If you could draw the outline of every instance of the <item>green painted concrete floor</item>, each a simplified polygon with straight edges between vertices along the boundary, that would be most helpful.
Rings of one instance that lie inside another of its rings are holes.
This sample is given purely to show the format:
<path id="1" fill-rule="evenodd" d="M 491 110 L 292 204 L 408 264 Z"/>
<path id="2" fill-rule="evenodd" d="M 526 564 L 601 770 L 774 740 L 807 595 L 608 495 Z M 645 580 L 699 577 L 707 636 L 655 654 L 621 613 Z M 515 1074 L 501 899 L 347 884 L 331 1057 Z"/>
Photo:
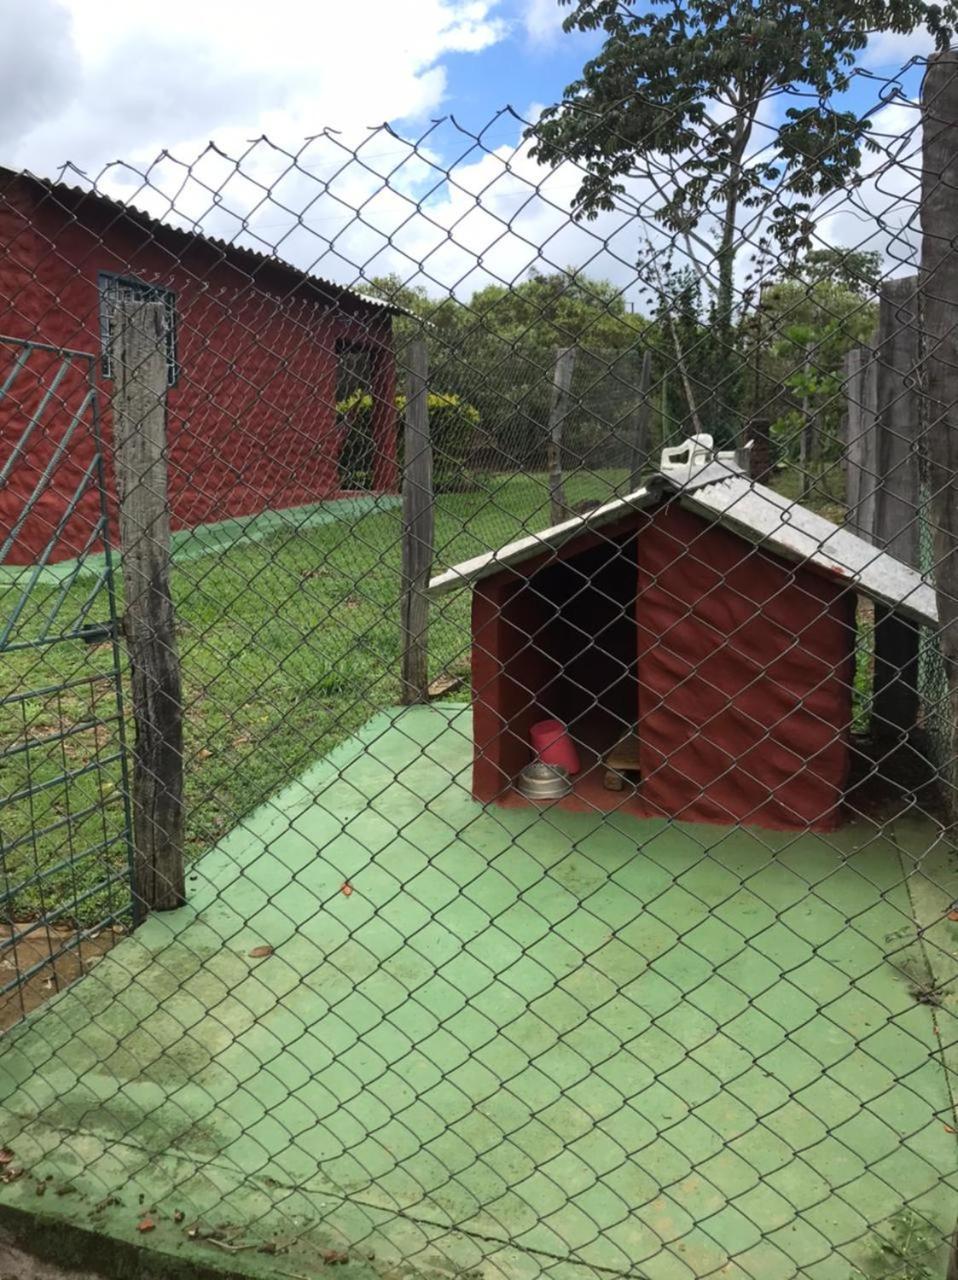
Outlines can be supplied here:
<path id="1" fill-rule="evenodd" d="M 938 1007 L 916 1002 L 913 986 L 929 959 L 939 982 L 955 977 L 955 926 L 943 919 L 954 870 L 930 823 L 901 819 L 882 835 L 861 823 L 824 838 L 527 810 L 482 810 L 469 798 L 469 714 L 459 707 L 386 712 L 253 816 L 196 865 L 189 906 L 151 921 L 7 1038 L 0 1061 L 0 1134 L 26 1175 L 0 1187 L 0 1213 L 12 1207 L 101 1231 L 104 1240 L 137 1241 L 161 1255 L 268 1277 L 316 1275 L 326 1249 L 348 1252 L 352 1269 L 394 1275 L 408 1270 L 558 1278 L 621 1274 L 669 1280 L 708 1276 L 845 1280 L 876 1240 L 868 1229 L 910 1202 L 949 1230 L 955 1220 L 955 1117 L 948 1082 L 956 1038 L 951 994 Z M 156 1229 L 138 1235 L 144 1212 Z"/>
<path id="2" fill-rule="evenodd" d="M 358 518 L 369 513 L 394 509 L 402 503 L 399 495 L 371 494 L 322 501 L 296 507 L 265 510 L 256 515 L 226 519 L 177 530 L 171 534 L 171 554 L 175 562 L 182 563 L 227 550 L 238 543 L 261 541 L 278 532 L 300 532 L 329 523 Z M 91 576 L 103 577 L 107 561 L 103 553 L 91 553 L 83 556 L 45 565 L 0 565 L 0 587 L 30 587 L 84 581 Z M 114 560 L 118 565 L 119 557 L 114 549 Z"/>

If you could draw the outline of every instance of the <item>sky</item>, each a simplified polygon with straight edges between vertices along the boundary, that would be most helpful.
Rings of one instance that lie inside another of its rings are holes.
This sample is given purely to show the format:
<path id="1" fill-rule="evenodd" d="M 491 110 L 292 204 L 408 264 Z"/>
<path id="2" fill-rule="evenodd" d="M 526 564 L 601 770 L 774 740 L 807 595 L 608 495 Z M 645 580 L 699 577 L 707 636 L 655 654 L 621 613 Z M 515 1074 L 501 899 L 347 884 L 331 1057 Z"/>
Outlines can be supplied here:
<path id="1" fill-rule="evenodd" d="M 557 0 L 346 0 L 166 0 L 162 8 L 142 0 L 0 0 L 3 36 L 0 42 L 0 163 L 55 177 L 67 163 L 70 181 L 92 183 L 170 220 L 243 241 L 348 284 L 390 271 L 439 295 L 450 290 L 464 296 L 484 282 L 520 280 L 531 271 L 579 267 L 616 281 L 635 301 L 636 222 L 622 212 L 573 226 L 568 210 L 579 179 L 571 165 L 544 171 L 521 143 L 522 123 L 557 98 L 599 45 L 599 36 L 563 33 Z M 892 183 L 884 172 L 822 213 L 823 236 L 844 243 L 863 243 L 880 214 L 879 247 L 907 259 L 912 241 L 894 230 L 907 220 L 899 205 L 913 182 L 904 170 Z M 855 81 L 855 107 L 877 100 L 889 72 L 927 49 L 922 37 L 877 36 L 863 59 L 870 77 Z M 900 81 L 904 94 L 872 117 L 883 140 L 913 129 L 917 72 Z M 640 202 L 649 194 L 638 186 L 631 194 Z"/>

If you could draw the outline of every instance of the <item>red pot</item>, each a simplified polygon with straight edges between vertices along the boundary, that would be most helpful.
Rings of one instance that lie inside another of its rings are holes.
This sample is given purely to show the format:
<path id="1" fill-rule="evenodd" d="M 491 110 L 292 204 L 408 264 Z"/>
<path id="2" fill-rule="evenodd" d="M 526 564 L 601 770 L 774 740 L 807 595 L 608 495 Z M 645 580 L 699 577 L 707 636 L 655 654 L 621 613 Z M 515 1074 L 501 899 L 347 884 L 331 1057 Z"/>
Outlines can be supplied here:
<path id="1" fill-rule="evenodd" d="M 571 775 L 578 773 L 581 768 L 578 753 L 565 725 L 559 720 L 549 719 L 532 724 L 530 731 L 530 739 L 534 752 L 543 763 L 561 766 Z"/>

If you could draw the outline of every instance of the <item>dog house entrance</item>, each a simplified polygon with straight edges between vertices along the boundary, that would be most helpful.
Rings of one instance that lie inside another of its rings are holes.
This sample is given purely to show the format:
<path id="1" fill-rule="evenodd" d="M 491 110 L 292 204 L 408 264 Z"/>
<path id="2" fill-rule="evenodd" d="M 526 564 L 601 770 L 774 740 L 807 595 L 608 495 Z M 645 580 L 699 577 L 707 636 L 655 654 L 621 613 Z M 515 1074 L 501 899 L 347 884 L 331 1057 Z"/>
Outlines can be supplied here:
<path id="1" fill-rule="evenodd" d="M 541 616 L 535 643 L 550 665 L 536 697 L 536 714 L 566 723 L 583 766 L 574 781 L 576 793 L 600 807 L 620 807 L 639 782 L 637 728 L 639 701 L 635 615 L 638 573 L 636 536 L 606 541 L 534 573 L 526 588 Z"/>

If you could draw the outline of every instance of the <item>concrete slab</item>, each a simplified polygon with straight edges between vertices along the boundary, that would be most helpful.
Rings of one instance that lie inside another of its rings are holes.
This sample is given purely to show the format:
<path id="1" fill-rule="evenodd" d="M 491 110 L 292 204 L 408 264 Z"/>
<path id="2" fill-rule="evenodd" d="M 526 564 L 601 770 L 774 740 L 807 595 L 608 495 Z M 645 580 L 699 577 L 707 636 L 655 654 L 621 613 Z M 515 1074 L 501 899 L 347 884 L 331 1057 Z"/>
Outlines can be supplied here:
<path id="1" fill-rule="evenodd" d="M 860 824 L 823 838 L 551 811 L 483 810 L 469 798 L 469 713 L 445 706 L 384 713 L 255 814 L 195 866 L 189 906 L 151 921 L 102 960 L 91 974 L 7 1036 L 0 1062 L 0 1136 L 25 1174 L 0 1186 L 0 1221 L 36 1237 L 36 1213 L 61 1236 L 98 1231 L 104 1269 L 115 1245 L 139 1242 L 171 1267 L 201 1264 L 244 1275 L 305 1276 L 348 1255 L 352 1269 L 581 1278 L 608 1273 L 676 1280 L 709 1275 L 844 1280 L 872 1243 L 868 1229 L 908 1203 L 950 1229 L 955 1215 L 955 1122 L 941 1042 L 954 1043 L 952 1003 L 919 1004 L 899 956 L 919 947 L 906 875 L 935 832 L 915 822 L 900 839 Z"/>

